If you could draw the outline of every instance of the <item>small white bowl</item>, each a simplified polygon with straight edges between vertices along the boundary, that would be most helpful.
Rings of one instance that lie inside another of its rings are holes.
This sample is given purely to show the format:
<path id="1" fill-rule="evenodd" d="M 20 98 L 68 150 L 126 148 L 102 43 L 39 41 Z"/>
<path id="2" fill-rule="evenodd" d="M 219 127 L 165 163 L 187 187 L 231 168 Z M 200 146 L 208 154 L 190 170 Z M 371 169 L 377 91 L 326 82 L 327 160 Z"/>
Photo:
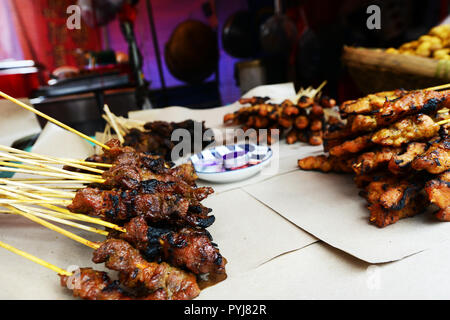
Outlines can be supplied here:
<path id="1" fill-rule="evenodd" d="M 273 153 L 272 149 L 267 146 L 260 146 L 252 144 L 237 144 L 233 145 L 221 146 L 205 150 L 190 157 L 199 179 L 211 182 L 220 183 L 226 183 L 239 181 L 250 177 L 261 171 L 266 165 L 270 163 Z M 230 168 L 230 163 L 233 163 L 233 158 L 235 158 L 235 163 L 241 167 Z"/>

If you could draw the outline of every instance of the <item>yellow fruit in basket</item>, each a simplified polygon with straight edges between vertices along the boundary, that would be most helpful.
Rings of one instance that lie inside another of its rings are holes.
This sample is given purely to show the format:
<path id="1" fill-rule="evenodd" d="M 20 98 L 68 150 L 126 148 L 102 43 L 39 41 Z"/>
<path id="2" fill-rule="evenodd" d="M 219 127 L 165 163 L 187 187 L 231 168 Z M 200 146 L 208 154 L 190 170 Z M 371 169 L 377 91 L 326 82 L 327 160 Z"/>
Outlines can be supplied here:
<path id="1" fill-rule="evenodd" d="M 432 35 L 436 36 L 442 39 L 445 39 L 449 37 L 450 35 L 450 25 L 442 25 L 434 27 L 430 30 L 429 34 Z"/>
<path id="2" fill-rule="evenodd" d="M 448 48 L 443 48 L 445 49 L 440 49 L 433 52 L 433 57 L 437 59 L 442 59 L 449 54 L 450 54 L 450 49 Z"/>
<path id="3" fill-rule="evenodd" d="M 395 54 L 399 54 L 399 50 L 396 49 L 391 47 L 391 48 L 386 49 L 385 52 L 388 53 Z"/>
<path id="4" fill-rule="evenodd" d="M 416 41 L 412 41 L 404 44 L 400 46 L 399 50 L 403 51 L 405 50 L 414 49 L 419 45 L 419 41 L 415 40 Z"/>
<path id="5" fill-rule="evenodd" d="M 422 42 L 417 48 L 415 52 L 417 55 L 421 56 L 426 57 L 430 56 L 431 52 L 431 42 L 427 41 L 426 42 Z"/>

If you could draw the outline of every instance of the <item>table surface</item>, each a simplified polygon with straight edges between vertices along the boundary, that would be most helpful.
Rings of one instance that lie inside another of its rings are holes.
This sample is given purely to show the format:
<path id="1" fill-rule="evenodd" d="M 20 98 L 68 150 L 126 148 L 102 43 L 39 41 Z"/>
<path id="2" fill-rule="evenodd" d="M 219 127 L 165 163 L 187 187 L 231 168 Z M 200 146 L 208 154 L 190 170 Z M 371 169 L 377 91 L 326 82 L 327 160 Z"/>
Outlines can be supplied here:
<path id="1" fill-rule="evenodd" d="M 450 234 L 444 229 L 450 225 L 441 224 L 449 238 L 442 237 L 428 247 L 391 262 L 370 263 L 333 246 L 329 240 L 318 238 L 284 216 L 282 210 L 277 211 L 253 195 L 252 188 L 282 177 L 289 177 L 297 172 L 296 159 L 305 154 L 317 154 L 321 149 L 298 143 L 290 146 L 283 144 L 279 149 L 280 155 L 279 170 L 271 176 L 256 176 L 241 183 L 214 186 L 216 193 L 205 201 L 205 205 L 213 207 L 217 220 L 210 231 L 222 252 L 228 260 L 228 279 L 202 291 L 198 299 L 450 299 L 448 268 L 450 264 Z M 88 251 L 85 247 L 18 217 L 0 217 L 0 240 L 21 248 L 61 267 L 77 263 L 83 266 L 90 262 Z M 1 269 L 0 276 L 1 289 L 0 299 L 72 299 L 72 295 L 59 285 L 54 273 L 33 263 L 4 250 L 0 250 Z M 44 130 L 32 151 L 44 154 L 77 158 L 93 153 L 92 145 L 67 132 L 50 124 Z M 178 114 L 180 118 L 200 118 L 221 117 L 217 109 L 200 114 L 196 111 L 184 110 L 185 114 Z M 432 224 L 424 223 L 421 229 L 434 228 Z M 157 118 L 165 120 L 159 109 Z M 95 240 L 93 236 L 80 233 L 90 239 Z M 351 232 L 341 237 L 352 237 Z M 302 201 L 301 197 L 295 200 Z"/>

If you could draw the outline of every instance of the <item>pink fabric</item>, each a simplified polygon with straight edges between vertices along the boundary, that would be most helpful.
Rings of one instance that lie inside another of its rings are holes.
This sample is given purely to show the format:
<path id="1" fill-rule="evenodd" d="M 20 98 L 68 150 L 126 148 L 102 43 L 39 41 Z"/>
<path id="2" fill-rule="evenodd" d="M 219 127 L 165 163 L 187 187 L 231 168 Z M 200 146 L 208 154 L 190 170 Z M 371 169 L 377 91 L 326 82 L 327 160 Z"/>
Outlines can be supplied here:
<path id="1" fill-rule="evenodd" d="M 11 59 L 20 60 L 24 58 L 23 51 L 22 51 L 14 23 L 12 14 L 12 10 L 10 0 L 4 0 L 0 2 L 0 30 L 2 30 L 0 33 L 0 60 Z"/>

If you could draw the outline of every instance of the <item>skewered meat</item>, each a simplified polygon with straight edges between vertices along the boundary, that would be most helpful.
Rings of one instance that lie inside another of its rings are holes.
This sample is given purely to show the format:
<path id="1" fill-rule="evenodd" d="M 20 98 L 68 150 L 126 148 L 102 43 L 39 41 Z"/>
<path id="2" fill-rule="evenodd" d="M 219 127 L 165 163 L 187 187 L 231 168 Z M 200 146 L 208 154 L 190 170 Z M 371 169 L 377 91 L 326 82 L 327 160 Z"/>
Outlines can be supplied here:
<path id="1" fill-rule="evenodd" d="M 145 132 L 137 129 L 132 129 L 124 137 L 124 146 L 130 146 L 139 152 L 155 154 L 160 156 L 169 161 L 175 160 L 181 156 L 185 156 L 184 154 L 172 155 L 172 151 L 176 144 L 172 139 L 172 136 L 175 131 L 179 129 L 187 130 L 189 132 L 191 140 L 190 141 L 191 151 L 196 152 L 200 148 L 202 149 L 215 140 L 213 138 L 205 139 L 205 132 L 208 130 L 205 126 L 204 122 L 200 123 L 192 120 L 188 120 L 176 123 L 172 122 L 159 121 L 149 122 L 144 125 Z M 195 134 L 201 135 L 201 145 L 196 146 Z"/>
<path id="2" fill-rule="evenodd" d="M 393 91 L 388 91 L 371 94 L 365 97 L 350 101 L 345 102 L 341 104 L 340 109 L 341 115 L 345 116 L 351 114 L 369 114 L 373 111 L 381 108 L 387 100 L 393 100 L 403 96 L 407 93 L 403 90 L 395 90 Z"/>
<path id="3" fill-rule="evenodd" d="M 298 165 L 301 169 L 306 170 L 312 170 L 324 172 L 339 172 L 348 173 L 352 172 L 352 168 L 351 164 L 353 159 L 342 159 L 334 157 L 329 157 L 322 155 L 319 156 L 311 156 L 298 160 Z"/>
<path id="4" fill-rule="evenodd" d="M 419 114 L 404 119 L 384 129 L 381 129 L 372 136 L 372 142 L 381 145 L 399 147 L 403 144 L 413 141 L 418 141 L 431 138 L 437 134 L 440 128 L 440 126 L 434 122 L 432 118 L 423 114 Z"/>
<path id="5" fill-rule="evenodd" d="M 60 280 L 61 286 L 66 287 L 71 290 L 72 290 L 74 297 L 79 297 L 88 300 L 164 300 L 164 294 L 160 291 L 158 291 L 140 296 L 130 292 L 127 292 L 120 287 L 120 282 L 116 280 L 114 281 L 110 279 L 106 272 L 98 271 L 91 268 L 80 268 L 73 276 L 60 275 Z"/>
<path id="6" fill-rule="evenodd" d="M 119 235 L 125 240 L 141 251 L 147 259 L 161 259 L 176 267 L 180 267 L 185 268 L 197 275 L 205 274 L 210 278 L 223 280 L 226 276 L 225 271 L 226 260 L 220 253 L 213 243 L 211 235 L 205 230 L 198 230 L 185 227 L 178 230 L 174 230 L 165 228 L 157 228 L 149 226 L 143 217 L 139 216 L 130 220 L 125 226 L 127 232 Z"/>
<path id="7" fill-rule="evenodd" d="M 143 164 L 134 165 L 124 164 L 115 165 L 101 175 L 105 181 L 102 186 L 111 188 L 118 187 L 128 189 L 133 189 L 138 187 L 142 181 L 151 180 L 156 180 L 166 182 L 186 183 L 190 185 L 195 185 L 196 178 L 198 178 L 192 163 L 185 163 L 173 168 L 168 169 L 166 168 L 160 168 L 156 170 Z"/>
<path id="8" fill-rule="evenodd" d="M 420 114 L 402 120 L 385 129 L 382 129 L 374 133 L 371 133 L 360 136 L 352 140 L 345 141 L 338 145 L 332 147 L 329 151 L 331 155 L 340 157 L 348 154 L 361 152 L 376 144 L 387 146 L 400 147 L 401 145 L 412 141 L 423 140 L 430 138 L 436 135 L 439 130 L 439 126 L 427 115 Z"/>
<path id="9" fill-rule="evenodd" d="M 423 113 L 427 114 L 432 113 L 441 108 L 447 107 L 450 102 L 450 90 L 440 91 L 426 91 L 423 90 L 419 91 L 414 91 L 409 93 L 394 101 L 385 103 L 382 108 L 375 113 L 375 117 L 378 125 L 387 125 L 393 123 L 402 117 L 418 113 Z"/>
<path id="10" fill-rule="evenodd" d="M 370 183 L 365 187 L 366 198 L 369 204 L 368 206 L 370 213 L 370 221 L 379 227 L 383 227 L 394 223 L 403 218 L 410 217 L 423 211 L 428 204 L 427 198 L 419 192 L 423 187 L 423 183 L 412 183 L 412 179 L 401 179 L 394 177 L 384 177 Z"/>
<path id="11" fill-rule="evenodd" d="M 238 100 L 240 104 L 245 104 L 258 105 L 263 104 L 271 98 L 267 97 L 261 97 L 253 96 L 255 97 L 246 98 L 242 98 Z"/>
<path id="12" fill-rule="evenodd" d="M 364 153 L 357 157 L 356 161 L 352 165 L 354 172 L 359 175 L 368 173 L 378 169 L 389 162 L 395 155 L 399 154 L 403 150 L 400 148 L 385 147 L 377 150 L 371 151 Z"/>
<path id="13" fill-rule="evenodd" d="M 424 211 L 424 210 L 428 204 L 426 197 L 420 194 L 415 197 L 407 204 L 401 209 L 397 210 L 390 210 L 383 207 L 378 203 L 369 206 L 370 216 L 370 222 L 381 228 L 394 223 L 401 219 L 414 216 Z"/>
<path id="14" fill-rule="evenodd" d="M 279 129 L 281 134 L 287 131 L 286 140 L 289 145 L 298 141 L 307 142 L 312 145 L 319 145 L 323 143 L 323 134 L 324 128 L 327 124 L 325 116 L 324 109 L 335 106 L 336 101 L 327 97 L 313 98 L 305 96 L 301 96 L 296 104 L 289 100 L 285 100 L 280 104 L 270 104 L 265 101 L 261 103 L 258 98 L 240 100 L 240 102 L 251 103 L 251 106 L 244 106 L 233 113 L 224 115 L 224 123 L 229 123 L 242 126 L 245 130 L 250 128 L 259 129 Z M 334 127 L 338 127 L 337 122 L 337 118 L 330 117 Z M 257 140 L 263 144 L 265 136 L 260 135 Z M 272 139 L 267 138 L 268 145 Z"/>
<path id="15" fill-rule="evenodd" d="M 214 216 L 208 216 L 210 209 L 206 208 L 195 200 L 184 198 L 175 194 L 161 193 L 140 193 L 136 190 L 101 190 L 94 188 L 85 188 L 77 191 L 76 195 L 68 209 L 74 212 L 81 213 L 102 218 L 112 222 L 120 222 L 131 218 L 138 215 L 142 215 L 149 221 L 155 223 L 161 222 L 179 225 L 188 225 L 205 228 L 211 225 L 215 220 Z"/>
<path id="16" fill-rule="evenodd" d="M 432 143 L 428 150 L 421 154 L 416 157 L 411 163 L 411 167 L 416 170 L 425 170 L 433 174 L 438 174 L 450 169 L 450 138 L 446 136 L 436 142 Z"/>
<path id="17" fill-rule="evenodd" d="M 436 216 L 439 220 L 446 221 L 450 221 L 450 171 L 446 171 L 438 176 L 436 179 L 431 180 L 426 184 L 425 189 L 431 202 L 436 204 L 440 209 L 436 214 Z"/>
<path id="18" fill-rule="evenodd" d="M 428 147 L 426 143 L 412 142 L 407 145 L 406 152 L 399 154 L 394 154 L 390 160 L 388 166 L 389 171 L 393 173 L 398 175 L 406 172 L 410 167 L 411 163 L 415 158 L 417 156 L 425 152 Z"/>
<path id="19" fill-rule="evenodd" d="M 340 144 L 329 149 L 330 155 L 338 157 L 341 157 L 360 152 L 369 148 L 375 144 L 371 140 L 371 134 L 366 134 L 368 135 L 361 136 L 349 141 L 346 141 Z"/>
<path id="20" fill-rule="evenodd" d="M 119 272 L 119 279 L 121 283 L 130 288 L 144 288 L 152 293 L 158 294 L 162 298 L 166 300 L 178 300 L 193 299 L 200 293 L 200 289 L 198 285 L 194 274 L 186 272 L 162 262 L 163 263 L 148 262 L 141 257 L 138 250 L 133 248 L 130 244 L 125 241 L 116 239 L 107 239 L 94 253 L 93 258 L 93 262 L 98 263 L 105 263 L 106 267 Z"/>
<path id="21" fill-rule="evenodd" d="M 123 291 L 119 286 L 120 285 L 118 281 L 112 281 L 106 272 L 97 271 L 90 268 L 81 268 L 76 272 L 74 276 L 60 275 L 61 286 L 66 287 L 72 290 L 74 297 L 78 297 L 89 300 L 130 300 L 134 298 L 133 296 Z"/>
<path id="22" fill-rule="evenodd" d="M 367 199 L 370 213 L 370 221 L 379 227 L 384 227 L 401 219 L 423 212 L 430 202 L 436 203 L 441 208 L 436 215 L 441 220 L 450 220 L 448 176 L 441 173 L 450 171 L 450 143 L 448 139 L 450 124 L 440 124 L 435 122 L 448 119 L 448 112 L 439 109 L 446 107 L 450 104 L 450 90 L 440 92 L 423 90 L 408 92 L 402 91 L 382 92 L 342 104 L 340 108 L 341 117 L 347 118 L 347 124 L 336 129 L 327 128 L 324 135 L 324 150 L 329 152 L 329 157 L 323 156 L 309 157 L 299 160 L 299 167 L 304 170 L 341 171 L 340 168 L 334 168 L 335 164 L 348 163 L 349 159 L 353 161 L 352 170 L 356 174 L 354 180 L 358 188 L 362 189 L 359 194 Z M 434 174 L 441 174 L 438 178 L 431 176 Z M 425 196 L 424 188 L 429 196 Z"/>

